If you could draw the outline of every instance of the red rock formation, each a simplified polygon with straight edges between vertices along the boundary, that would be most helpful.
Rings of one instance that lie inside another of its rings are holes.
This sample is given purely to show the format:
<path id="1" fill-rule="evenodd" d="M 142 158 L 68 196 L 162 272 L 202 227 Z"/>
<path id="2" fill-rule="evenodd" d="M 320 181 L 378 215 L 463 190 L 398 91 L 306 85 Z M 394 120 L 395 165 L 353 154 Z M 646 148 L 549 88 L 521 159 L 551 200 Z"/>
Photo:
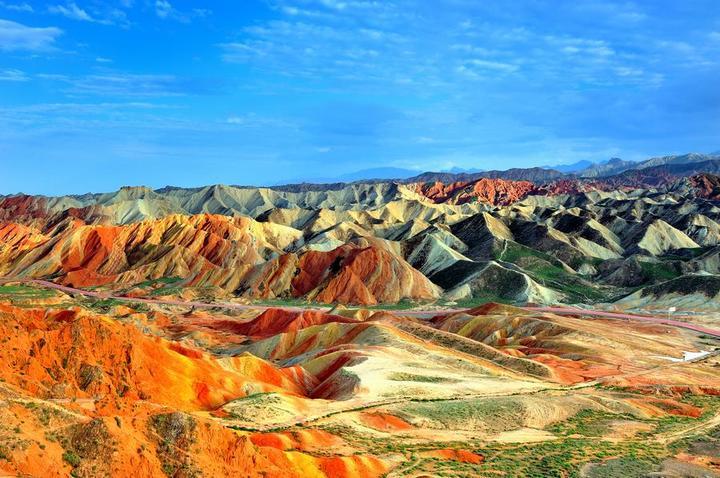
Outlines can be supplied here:
<path id="1" fill-rule="evenodd" d="M 317 429 L 309 429 L 305 430 L 290 432 L 268 433 L 256 433 L 250 436 L 251 440 L 255 445 L 276 448 L 282 450 L 299 450 L 303 451 L 326 450 L 332 447 L 342 446 L 345 442 L 340 438 L 323 430 Z"/>
<path id="2" fill-rule="evenodd" d="M 440 449 L 438 450 L 433 450 L 422 452 L 422 456 L 441 459 L 441 460 L 454 461 L 465 463 L 478 464 L 484 462 L 484 456 L 462 449 L 454 450 L 456 449 Z"/>
<path id="3" fill-rule="evenodd" d="M 403 419 L 391 414 L 380 412 L 364 412 L 360 414 L 360 419 L 362 423 L 372 428 L 383 431 L 403 431 L 413 429 L 414 427 Z"/>
<path id="4" fill-rule="evenodd" d="M 536 190 L 535 185 L 528 181 L 513 181 L 498 179 L 481 178 L 475 181 L 444 184 L 440 182 L 430 183 L 417 183 L 411 186 L 415 191 L 436 203 L 463 204 L 474 200 L 495 205 L 508 205 L 522 199 Z"/>
<path id="5" fill-rule="evenodd" d="M 606 190 L 603 184 L 597 181 L 587 181 L 575 179 L 561 179 L 545 185 L 540 188 L 543 194 L 551 195 L 574 194 L 595 190 Z"/>
<path id="6" fill-rule="evenodd" d="M 298 395 L 307 394 L 293 369 L 278 369 L 266 362 L 251 356 L 235 357 L 222 363 L 203 352 L 157 338 L 144 336 L 134 327 L 76 309 L 49 311 L 38 309 L 27 310 L 0 304 L 0 336 L 12 337 L 13 347 L 0 347 L 0 378 L 9 383 L 17 385 L 33 395 L 44 398 L 73 398 L 104 397 L 97 407 L 121 408 L 140 397 L 181 410 L 212 410 L 235 398 L 245 396 L 243 385 L 250 383 L 256 388 Z"/>
<path id="7" fill-rule="evenodd" d="M 44 197 L 25 195 L 19 195 L 17 196 L 11 196 L 0 200 L 0 221 L 12 221 L 19 222 L 24 219 L 29 220 L 39 218 L 46 218 L 48 213 L 47 208 L 47 201 Z"/>
<path id="8" fill-rule="evenodd" d="M 319 311 L 310 310 L 300 311 L 294 311 L 283 309 L 268 309 L 250 322 L 229 324 L 225 321 L 216 321 L 207 325 L 211 328 L 217 327 L 227 331 L 258 338 L 271 336 L 287 332 L 295 332 L 304 328 L 333 322 L 344 323 L 355 323 L 356 320 L 336 315 L 327 314 Z"/>
<path id="9" fill-rule="evenodd" d="M 720 200 L 720 176 L 708 174 L 699 174 L 689 178 L 689 182 L 694 189 L 696 196 L 714 200 Z"/>
<path id="10" fill-rule="evenodd" d="M 423 300 L 438 298 L 438 290 L 428 279 L 401 258 L 378 246 L 361 247 L 351 244 L 347 244 L 329 252 L 311 251 L 302 256 L 298 265 L 299 271 L 292 281 L 293 297 L 307 296 L 321 302 L 330 303 L 336 302 L 369 305 L 380 303 L 394 303 L 404 298 Z"/>
<path id="11" fill-rule="evenodd" d="M 10 276 L 43 278 L 51 276 L 64 285 L 83 287 L 115 284 L 132 285 L 159 278 L 176 277 L 184 279 L 184 286 L 215 286 L 229 292 L 239 289 L 250 298 L 305 297 L 327 303 L 334 302 L 368 304 L 383 302 L 397 302 L 403 299 L 429 300 L 438 297 L 438 289 L 424 276 L 396 254 L 376 243 L 347 244 L 329 252 L 308 252 L 299 257 L 295 254 L 282 254 L 282 249 L 298 237 L 301 232 L 273 224 L 259 223 L 249 218 L 212 215 L 184 216 L 172 215 L 161 219 L 122 226 L 104 225 L 88 225 L 80 221 L 68 222 L 46 234 L 35 228 L 9 223 L 0 225 L 0 236 L 6 240 L 0 244 L 0 276 Z"/>

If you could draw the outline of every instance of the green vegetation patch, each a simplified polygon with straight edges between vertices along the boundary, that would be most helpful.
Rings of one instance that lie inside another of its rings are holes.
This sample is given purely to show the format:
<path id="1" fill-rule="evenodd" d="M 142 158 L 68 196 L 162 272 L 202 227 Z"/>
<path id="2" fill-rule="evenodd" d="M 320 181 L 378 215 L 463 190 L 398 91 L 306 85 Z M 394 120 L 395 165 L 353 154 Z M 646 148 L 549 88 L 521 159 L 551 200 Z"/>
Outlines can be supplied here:
<path id="1" fill-rule="evenodd" d="M 558 260 L 549 254 L 539 251 L 512 241 L 508 241 L 506 247 L 496 255 L 496 259 L 498 260 L 515 263 L 524 258 L 530 257 L 534 257 L 542 259 L 552 264 L 559 264 Z"/>
<path id="2" fill-rule="evenodd" d="M 611 422 L 619 420 L 635 421 L 639 422 L 642 421 L 629 414 L 619 414 L 596 410 L 586 409 L 579 412 L 571 418 L 548 427 L 548 431 L 558 435 L 572 436 L 577 435 L 581 435 L 585 437 L 604 437 L 610 430 Z"/>
<path id="3" fill-rule="evenodd" d="M 490 302 L 511 305 L 516 304 L 516 301 L 506 298 L 501 297 L 496 294 L 489 293 L 485 291 L 474 291 L 473 296 L 474 297 L 462 299 L 455 301 L 450 304 L 442 304 L 444 305 L 461 308 L 473 308 Z"/>
<path id="4" fill-rule="evenodd" d="M 380 304 L 369 306 L 362 306 L 365 308 L 372 310 L 378 309 L 381 310 L 404 310 L 411 309 L 417 307 L 420 303 L 407 299 L 403 299 L 398 302 L 393 304 Z"/>
<path id="5" fill-rule="evenodd" d="M 135 287 L 145 288 L 146 287 L 151 287 L 161 285 L 166 285 L 175 284 L 183 279 L 179 277 L 162 277 L 162 278 L 147 280 L 142 282 L 135 285 Z"/>
<path id="6" fill-rule="evenodd" d="M 712 250 L 716 246 L 705 246 L 703 247 L 678 249 L 670 252 L 662 256 L 663 259 L 668 260 L 679 260 L 684 261 L 696 258 Z"/>
<path id="7" fill-rule="evenodd" d="M 22 405 L 27 409 L 33 411 L 36 418 L 42 425 L 47 426 L 49 425 L 52 418 L 61 418 L 64 416 L 64 412 L 56 408 L 50 407 L 40 403 L 31 402 L 27 402 Z"/>
<path id="8" fill-rule="evenodd" d="M 524 411 L 522 403 L 511 398 L 483 398 L 467 400 L 448 400 L 408 404 L 402 409 L 401 416 L 410 420 L 418 418 L 430 420 L 438 427 L 452 429 L 464 429 L 483 430 L 489 432 L 501 431 L 506 428 L 508 423 L 518 423 Z"/>
<path id="9" fill-rule="evenodd" d="M 122 305 L 126 306 L 138 312 L 148 312 L 151 310 L 149 305 L 141 302 L 133 302 L 131 298 L 126 299 L 128 300 L 111 298 L 105 299 L 100 299 L 88 298 L 82 303 L 88 308 L 101 313 L 107 313 L 111 312 L 113 308 Z"/>
<path id="10" fill-rule="evenodd" d="M 592 303 L 606 299 L 606 294 L 581 278 L 566 272 L 560 260 L 548 254 L 514 242 L 508 242 L 506 248 L 498 253 L 497 259 L 503 261 L 514 263 L 524 270 L 532 279 L 546 287 L 556 290 L 565 294 L 570 302 L 585 302 Z M 590 259 L 583 260 L 596 265 L 602 260 Z"/>
<path id="11" fill-rule="evenodd" d="M 670 448 L 673 452 L 678 453 L 686 451 L 694 455 L 714 457 L 720 457 L 720 426 L 716 428 L 690 436 L 684 438 L 673 443 Z"/>
<path id="12" fill-rule="evenodd" d="M 641 269 L 646 280 L 656 282 L 670 280 L 678 277 L 681 275 L 677 269 L 673 264 L 645 262 L 639 262 Z"/>
<path id="13" fill-rule="evenodd" d="M 131 287 L 124 289 L 123 292 L 129 291 L 133 289 L 150 289 L 145 292 L 151 296 L 176 295 L 183 291 L 179 284 L 183 279 L 179 277 L 162 277 L 162 278 L 147 280 L 136 284 Z"/>
<path id="14" fill-rule="evenodd" d="M 659 460 L 657 459 L 622 457 L 617 459 L 612 459 L 605 462 L 591 465 L 587 471 L 587 478 L 613 478 L 617 477 L 632 478 L 645 478 L 652 473 L 657 471 L 659 467 Z"/>
<path id="15" fill-rule="evenodd" d="M 398 372 L 394 372 L 388 376 L 388 379 L 394 381 L 422 382 L 423 383 L 455 383 L 459 380 L 445 377 L 432 376 L 420 375 L 410 373 Z"/>
<path id="16" fill-rule="evenodd" d="M 75 453 L 71 451 L 65 451 L 62 456 L 63 460 L 74 468 L 78 467 L 81 463 L 81 458 Z"/>
<path id="17" fill-rule="evenodd" d="M 285 297 L 284 298 L 264 299 L 253 301 L 253 304 L 257 305 L 272 306 L 282 307 L 293 306 L 311 306 L 316 305 L 322 307 L 328 307 L 329 304 L 322 303 L 322 304 L 309 301 L 303 298 Z"/>
<path id="18" fill-rule="evenodd" d="M 199 472 L 187 461 L 188 451 L 195 441 L 196 424 L 194 418 L 180 412 L 154 415 L 149 422 L 150 431 L 155 438 L 158 445 L 158 457 L 162 464 L 162 469 L 167 476 L 181 476 L 191 478 L 200 476 Z"/>
<path id="19" fill-rule="evenodd" d="M 582 278 L 567 272 L 562 268 L 549 263 L 545 263 L 528 267 L 525 271 L 537 282 L 547 287 L 561 292 L 567 295 L 570 302 L 595 302 L 603 300 L 607 298 L 603 291 L 596 288 Z"/>
<path id="20" fill-rule="evenodd" d="M 558 438 L 538 443 L 488 443 L 479 435 L 461 442 L 423 443 L 404 441 L 398 437 L 370 437 L 358 430 L 345 424 L 327 423 L 319 425 L 321 429 L 342 437 L 353 447 L 379 456 L 403 456 L 402 463 L 392 473 L 397 476 L 497 477 L 576 478 L 644 477 L 661 470 L 663 461 L 681 452 L 713 457 L 720 451 L 720 426 L 670 444 L 654 439 L 668 432 L 679 432 L 711 418 L 720 410 L 720 397 L 685 395 L 680 401 L 702 407 L 705 413 L 697 419 L 684 417 L 642 418 L 624 413 L 613 413 L 602 410 L 583 410 L 569 419 L 547 428 Z M 518 415 L 523 413 L 522 404 L 506 398 L 467 400 L 440 400 L 417 402 L 404 406 L 401 412 L 395 414 L 412 422 L 415 417 L 439 427 L 446 423 L 448 429 L 463 429 L 463 423 L 493 422 L 497 419 L 505 431 L 519 422 Z M 473 464 L 425 456 L 422 452 L 439 448 L 467 450 L 485 457 L 483 463 Z M 619 421 L 630 421 L 655 425 L 651 431 L 640 431 L 632 438 L 608 440 L 607 436 Z M 630 390 L 612 387 L 601 387 L 616 394 L 633 395 Z"/>
<path id="21" fill-rule="evenodd" d="M 614 442 L 598 439 L 566 437 L 559 440 L 516 446 L 508 445 L 481 451 L 486 458 L 485 462 L 479 466 L 479 470 L 498 474 L 508 477 L 520 476 L 527 477 L 558 477 L 579 478 L 583 467 L 588 463 L 600 463 L 597 477 L 612 476 L 646 476 L 633 474 L 637 471 L 656 471 L 662 459 L 667 456 L 667 451 L 660 444 L 648 441 Z M 606 468 L 604 466 L 611 460 L 617 460 L 621 461 Z M 622 470 L 628 473 L 612 474 L 602 474 Z"/>
<path id="22" fill-rule="evenodd" d="M 57 294 L 54 290 L 31 286 L 22 284 L 16 285 L 0 285 L 0 298 L 8 298 L 11 300 L 28 300 L 45 299 L 53 297 Z"/>
<path id="23" fill-rule="evenodd" d="M 148 295 L 155 297 L 158 296 L 175 296 L 181 294 L 183 290 L 181 287 L 163 287 L 150 291 Z"/>

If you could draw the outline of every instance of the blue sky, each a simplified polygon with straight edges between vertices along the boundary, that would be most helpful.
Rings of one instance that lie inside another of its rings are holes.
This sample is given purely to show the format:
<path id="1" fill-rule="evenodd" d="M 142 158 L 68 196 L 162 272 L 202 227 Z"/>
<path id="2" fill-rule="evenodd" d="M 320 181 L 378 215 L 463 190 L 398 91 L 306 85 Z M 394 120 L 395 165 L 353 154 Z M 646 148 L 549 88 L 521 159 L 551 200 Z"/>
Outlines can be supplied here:
<path id="1" fill-rule="evenodd" d="M 499 169 L 621 157 L 637 159 L 663 154 L 720 150 L 720 3 L 716 0 L 659 1 L 451 0 L 246 0 L 214 2 L 167 0 L 104 0 L 46 1 L 0 0 L 0 193 L 19 192 L 54 194 L 112 190 L 124 185 L 274 184 L 309 177 L 330 177 L 362 169 L 388 166 L 424 170 L 463 168 Z"/>

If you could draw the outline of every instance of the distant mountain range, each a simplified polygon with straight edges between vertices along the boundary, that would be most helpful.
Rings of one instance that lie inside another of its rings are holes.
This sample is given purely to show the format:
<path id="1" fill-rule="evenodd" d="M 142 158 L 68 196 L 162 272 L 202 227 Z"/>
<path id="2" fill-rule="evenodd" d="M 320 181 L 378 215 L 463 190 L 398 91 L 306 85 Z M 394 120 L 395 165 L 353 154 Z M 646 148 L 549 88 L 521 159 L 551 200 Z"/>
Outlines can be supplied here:
<path id="1" fill-rule="evenodd" d="M 402 180 L 423 174 L 424 170 L 392 167 L 378 167 L 365 169 L 343 174 L 336 177 L 316 177 L 300 178 L 290 181 L 289 183 L 304 183 L 321 184 L 344 183 L 349 183 L 361 181 L 384 180 Z M 469 174 L 481 172 L 484 170 L 475 168 L 466 169 L 457 167 L 454 167 L 447 170 L 440 171 L 440 173 L 455 174 Z M 285 180 L 282 185 L 288 184 Z"/>
<path id="2" fill-rule="evenodd" d="M 472 181 L 482 178 L 513 180 L 517 181 L 522 180 L 541 183 L 551 181 L 565 176 L 562 172 L 555 170 L 536 167 L 537 168 L 516 168 L 505 170 L 496 170 L 477 172 L 474 173 L 426 172 L 419 175 L 404 179 L 402 182 L 410 183 L 438 181 L 444 183 Z"/>
<path id="3" fill-rule="evenodd" d="M 582 160 L 577 162 L 569 164 L 561 164 L 552 166 L 546 165 L 540 168 L 546 169 L 550 169 L 558 171 L 564 173 L 571 173 L 587 169 L 598 164 L 588 160 Z"/>
<path id="4" fill-rule="evenodd" d="M 569 164 L 524 168 L 514 168 L 506 170 L 485 170 L 477 168 L 466 169 L 454 167 L 447 170 L 433 171 L 422 171 L 414 169 L 390 167 L 383 167 L 364 169 L 331 178 L 302 178 L 272 186 L 295 190 L 306 188 L 307 184 L 325 185 L 326 189 L 343 184 L 361 182 L 371 183 L 392 180 L 405 183 L 439 181 L 444 183 L 476 180 L 483 177 L 492 179 L 525 180 L 537 183 L 547 182 L 565 177 L 570 178 L 602 178 L 620 174 L 626 171 L 646 169 L 657 166 L 701 163 L 720 159 L 720 151 L 708 154 L 694 153 L 656 157 L 641 161 L 633 161 L 614 158 L 598 162 L 584 160 Z"/>

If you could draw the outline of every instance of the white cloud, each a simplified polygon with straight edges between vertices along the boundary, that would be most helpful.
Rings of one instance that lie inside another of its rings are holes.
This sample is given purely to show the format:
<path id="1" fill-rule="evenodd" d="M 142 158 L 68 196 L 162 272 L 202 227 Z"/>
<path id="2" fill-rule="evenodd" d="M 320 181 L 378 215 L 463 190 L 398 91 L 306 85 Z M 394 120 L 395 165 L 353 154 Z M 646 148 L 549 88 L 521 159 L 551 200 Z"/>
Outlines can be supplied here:
<path id="1" fill-rule="evenodd" d="M 36 75 L 36 77 L 44 80 L 57 81 L 68 81 L 71 79 L 67 76 L 62 74 L 46 73 L 40 73 Z"/>
<path id="2" fill-rule="evenodd" d="M 626 2 L 622 3 L 592 0 L 587 1 L 579 1 L 573 7 L 583 14 L 593 16 L 594 18 L 603 17 L 616 23 L 634 24 L 642 22 L 648 18 L 648 15 L 643 11 L 634 2 Z"/>
<path id="3" fill-rule="evenodd" d="M 23 12 L 30 13 L 34 12 L 33 8 L 29 3 L 24 3 L 12 4 L 4 2 L 0 2 L 0 7 L 4 8 L 11 11 Z"/>
<path id="4" fill-rule="evenodd" d="M 482 47 L 474 45 L 467 43 L 459 43 L 450 45 L 450 50 L 457 51 L 475 55 L 485 56 L 490 55 L 496 53 L 495 51 Z"/>
<path id="5" fill-rule="evenodd" d="M 520 68 L 516 65 L 502 62 L 477 59 L 468 59 L 456 68 L 457 72 L 474 79 L 478 79 L 489 74 L 496 75 L 499 73 L 511 73 L 515 72 Z"/>
<path id="6" fill-rule="evenodd" d="M 47 27 L 41 28 L 31 27 L 12 21 L 0 19 L 0 50 L 5 51 L 47 51 L 53 49 L 55 41 L 64 32 L 60 29 L 55 27 Z"/>
<path id="7" fill-rule="evenodd" d="M 435 138 L 424 136 L 419 136 L 414 139 L 414 143 L 415 142 L 419 144 L 431 144 L 436 142 Z"/>
<path id="8" fill-rule="evenodd" d="M 200 18 L 204 18 L 209 16 L 213 14 L 213 11 L 209 9 L 199 8 L 195 8 L 192 10 L 193 16 Z"/>
<path id="9" fill-rule="evenodd" d="M 107 58 L 101 57 L 97 57 L 95 60 L 96 62 L 101 63 L 111 63 L 114 61 L 112 60 Z"/>
<path id="10" fill-rule="evenodd" d="M 574 37 L 566 37 L 546 36 L 545 39 L 550 45 L 558 47 L 563 53 L 571 55 L 582 54 L 586 56 L 603 57 L 607 57 L 615 55 L 615 51 L 606 41 Z"/>
<path id="11" fill-rule="evenodd" d="M 118 73 L 119 74 L 92 75 L 73 81 L 73 91 L 80 93 L 89 94 L 127 96 L 177 96 L 185 94 L 178 87 L 178 81 L 176 77 L 171 75 L 142 75 Z"/>
<path id="12" fill-rule="evenodd" d="M 468 61 L 470 65 L 485 69 L 495 70 L 509 72 L 517 71 L 518 67 L 512 64 L 500 62 L 483 60 L 477 59 L 472 59 Z"/>
<path id="13" fill-rule="evenodd" d="M 94 22 L 98 20 L 95 19 L 83 9 L 78 6 L 75 2 L 70 2 L 64 5 L 56 5 L 48 7 L 48 10 L 50 13 L 59 14 L 71 19 L 82 21 Z"/>
<path id="14" fill-rule="evenodd" d="M 126 28 L 129 24 L 126 12 L 120 8 L 116 8 L 112 2 L 92 2 L 86 7 L 81 7 L 74 1 L 69 1 L 63 4 L 50 5 L 47 10 L 51 14 L 61 15 L 74 20 L 109 25 L 117 24 Z M 121 7 L 127 8 L 126 4 L 120 3 Z"/>
<path id="15" fill-rule="evenodd" d="M 644 74 L 643 70 L 638 68 L 626 67 L 623 66 L 615 68 L 615 72 L 618 76 L 627 77 L 636 77 L 640 76 Z"/>
<path id="16" fill-rule="evenodd" d="M 383 2 L 367 0 L 319 0 L 316 2 L 327 8 L 340 11 L 351 9 L 368 9 L 383 8 Z"/>
<path id="17" fill-rule="evenodd" d="M 96 114 L 106 113 L 110 111 L 133 110 L 143 111 L 148 110 L 167 110 L 174 109 L 174 106 L 145 102 L 105 102 L 101 103 L 41 103 L 10 108 L 0 108 L 0 111 L 17 115 L 34 115 L 43 116 L 49 114 L 77 115 Z"/>
<path id="18" fill-rule="evenodd" d="M 223 59 L 226 61 L 232 63 L 241 63 L 249 60 L 255 56 L 261 56 L 266 54 L 265 50 L 269 49 L 272 45 L 266 42 L 259 41 L 255 41 L 250 44 L 238 42 L 226 43 L 218 45 L 224 50 Z"/>
<path id="19" fill-rule="evenodd" d="M 173 75 L 135 74 L 120 72 L 105 72 L 107 73 L 75 77 L 63 75 L 47 74 L 38 74 L 37 77 L 44 80 L 65 83 L 67 87 L 64 91 L 73 95 L 96 95 L 104 97 L 134 97 L 139 98 L 162 97 L 183 96 L 204 91 L 202 85 L 198 86 L 190 80 L 179 78 Z"/>
<path id="20" fill-rule="evenodd" d="M 325 6 L 329 8 L 340 10 L 341 10 L 345 9 L 348 5 L 348 3 L 344 1 L 330 0 L 320 0 L 320 3 Z"/>
<path id="21" fill-rule="evenodd" d="M 188 12 L 182 12 L 178 10 L 171 4 L 169 0 L 156 0 L 154 4 L 155 8 L 155 12 L 158 17 L 162 19 L 172 19 L 184 23 L 188 23 L 193 18 L 205 18 L 213 14 L 212 10 L 204 8 L 195 8 Z"/>
<path id="22" fill-rule="evenodd" d="M 483 9 L 473 0 L 449 0 L 463 15 L 436 15 L 420 1 L 304 0 L 273 0 L 276 16 L 253 23 L 218 45 L 224 62 L 242 63 L 258 71 L 274 73 L 284 78 L 303 78 L 317 83 L 311 86 L 345 91 L 357 85 L 383 92 L 396 85 L 426 93 L 435 89 L 446 91 L 455 89 L 455 83 L 467 79 L 495 82 L 537 79 L 552 81 L 556 84 L 571 82 L 590 84 L 639 84 L 650 79 L 663 66 L 655 60 L 656 40 L 641 42 L 643 31 L 637 32 L 637 37 L 594 30 L 573 23 L 553 34 L 540 25 L 523 27 L 515 19 L 502 17 L 499 21 L 479 15 Z M 622 2 L 614 9 L 602 9 L 602 0 L 577 0 L 583 8 L 568 8 L 566 13 L 574 19 L 580 14 L 615 21 L 635 21 L 638 29 L 644 29 L 644 12 L 631 2 Z M 329 78 L 344 86 L 322 85 Z M 709 34 L 708 49 L 715 35 Z M 403 8 L 413 4 L 416 8 Z"/>
<path id="23" fill-rule="evenodd" d="M 157 16 L 164 19 L 170 16 L 174 11 L 174 9 L 170 2 L 166 0 L 156 0 L 155 5 L 155 9 Z"/>
<path id="24" fill-rule="evenodd" d="M 14 69 L 7 69 L 5 70 L 0 70 L 0 81 L 4 81 L 21 82 L 29 80 L 29 77 L 22 71 Z"/>
<path id="25" fill-rule="evenodd" d="M 287 128 L 295 127 L 292 124 L 282 119 L 256 115 L 258 114 L 251 112 L 245 114 L 229 116 L 224 122 L 237 128 L 238 127 L 251 128 L 264 127 Z"/>

